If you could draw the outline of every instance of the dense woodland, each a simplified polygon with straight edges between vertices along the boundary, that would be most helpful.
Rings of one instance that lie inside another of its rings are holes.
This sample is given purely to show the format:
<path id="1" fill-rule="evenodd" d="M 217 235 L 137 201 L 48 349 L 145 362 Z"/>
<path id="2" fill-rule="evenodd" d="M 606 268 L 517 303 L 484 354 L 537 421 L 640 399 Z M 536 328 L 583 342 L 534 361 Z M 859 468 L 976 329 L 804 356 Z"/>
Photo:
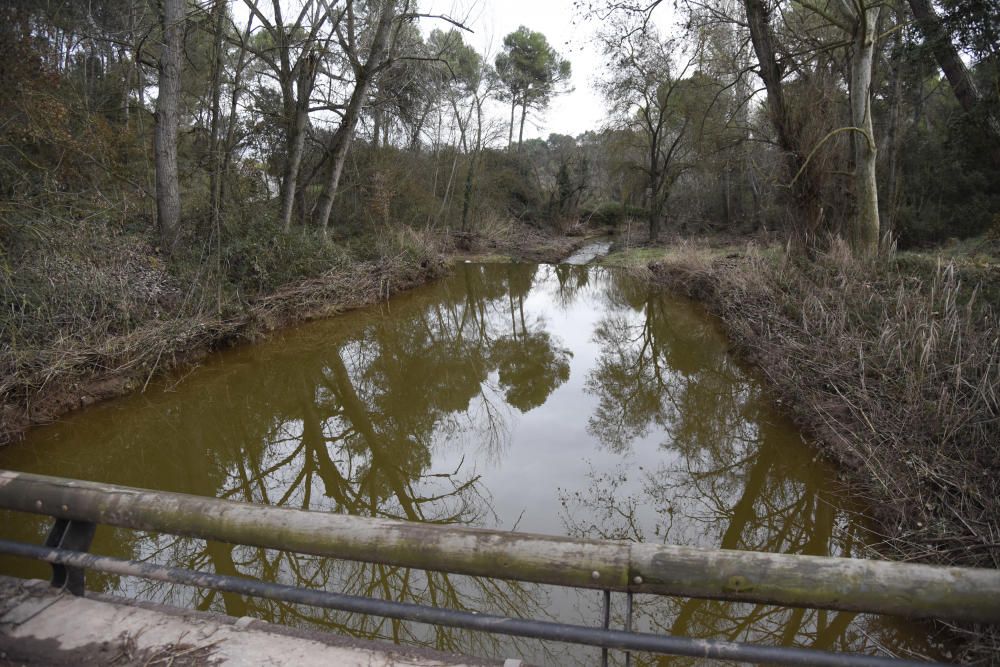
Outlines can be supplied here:
<path id="1" fill-rule="evenodd" d="M 426 16 L 415 2 L 112 0 L 90 3 L 6 0 L 0 36 L 3 52 L 0 157 L 5 257 L 9 265 L 24 228 L 46 224 L 32 212 L 68 206 L 70 217 L 115 221 L 131 231 L 157 230 L 158 250 L 166 256 L 215 247 L 224 264 L 239 264 L 241 239 L 298 234 L 341 238 L 371 224 L 472 231 L 485 219 L 499 217 L 545 224 L 642 219 L 651 231 L 769 230 L 810 245 L 841 235 L 859 252 L 872 252 L 884 237 L 910 247 L 989 231 L 1000 208 L 999 13 L 993 0 L 854 2 L 687 1 L 675 11 L 682 23 L 669 31 L 656 29 L 657 6 L 612 2 L 581 5 L 577 19 L 603 50 L 607 67 L 597 75 L 611 112 L 605 126 L 579 136 L 524 140 L 525 118 L 541 113 L 567 87 L 572 66 L 539 34 L 525 27 L 505 37 L 496 53 L 478 53 L 465 42 L 471 27 L 459 16 Z"/>

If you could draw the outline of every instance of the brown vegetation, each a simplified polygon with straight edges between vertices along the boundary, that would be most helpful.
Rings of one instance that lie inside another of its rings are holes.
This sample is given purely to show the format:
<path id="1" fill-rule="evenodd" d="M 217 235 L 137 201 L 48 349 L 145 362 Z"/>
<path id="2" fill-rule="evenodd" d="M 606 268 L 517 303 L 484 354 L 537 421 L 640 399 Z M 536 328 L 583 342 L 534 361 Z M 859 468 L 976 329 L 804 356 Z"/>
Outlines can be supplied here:
<path id="1" fill-rule="evenodd" d="M 822 452 L 842 463 L 852 493 L 868 500 L 873 526 L 873 549 L 883 557 L 940 564 L 997 568 L 1000 564 L 1000 390 L 1000 350 L 996 314 L 983 295 L 995 293 L 1000 276 L 996 265 L 977 266 L 904 254 L 878 264 L 862 262 L 836 249 L 809 262 L 777 250 L 763 251 L 753 244 L 722 249 L 689 243 L 649 267 L 655 280 L 705 302 L 723 321 L 739 352 L 762 368 L 779 400 L 814 439 Z M 959 628 L 971 638 L 966 658 L 980 657 L 1000 647 L 996 628 Z"/>
<path id="2" fill-rule="evenodd" d="M 405 246 L 399 240 L 393 253 L 388 246 L 377 260 L 334 260 L 314 277 L 299 278 L 274 289 L 249 295 L 225 294 L 215 303 L 204 294 L 180 290 L 181 281 L 170 274 L 140 237 L 126 236 L 113 247 L 90 248 L 71 237 L 61 253 L 49 249 L 32 260 L 30 252 L 20 258 L 21 271 L 3 281 L 4 301 L 26 306 L 0 322 L 0 445 L 12 441 L 32 424 L 50 421 L 71 410 L 145 387 L 154 377 L 197 361 L 214 348 L 252 339 L 275 328 L 369 304 L 442 274 L 445 267 L 433 241 Z"/>
<path id="3" fill-rule="evenodd" d="M 42 233 L 16 245 L 18 274 L 0 277 L 0 294 L 12 308 L 0 321 L 0 446 L 15 439 L 33 424 L 49 422 L 65 413 L 105 399 L 144 389 L 154 377 L 189 366 L 219 347 L 249 341 L 278 328 L 371 304 L 440 276 L 447 270 L 447 261 L 496 257 L 526 261 L 559 261 L 584 241 L 584 237 L 567 237 L 498 218 L 463 236 L 401 228 L 351 239 L 348 250 L 319 247 L 312 262 L 300 247 L 269 253 L 234 256 L 226 278 L 187 280 L 184 271 L 205 272 L 204 261 L 171 272 L 157 256 L 149 238 L 141 235 L 60 224 L 56 234 Z M 243 271 L 242 262 L 252 264 L 252 270 Z"/>

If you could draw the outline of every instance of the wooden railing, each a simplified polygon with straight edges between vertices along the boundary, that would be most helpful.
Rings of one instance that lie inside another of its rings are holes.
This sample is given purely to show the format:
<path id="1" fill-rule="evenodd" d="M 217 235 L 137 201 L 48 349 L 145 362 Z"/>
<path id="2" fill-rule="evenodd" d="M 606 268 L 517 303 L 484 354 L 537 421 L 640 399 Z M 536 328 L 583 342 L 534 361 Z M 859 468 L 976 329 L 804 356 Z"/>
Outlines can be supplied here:
<path id="1" fill-rule="evenodd" d="M 358 517 L 267 506 L 0 470 L 0 508 L 52 516 L 61 522 L 61 537 L 50 538 L 47 548 L 86 552 L 90 542 L 85 529 L 72 533 L 71 527 L 103 524 L 344 559 L 535 583 L 623 592 L 634 594 L 657 594 L 988 623 L 1000 623 L 1000 571 L 856 559 L 705 549 L 665 545 L 589 540 Z M 62 557 L 63 564 L 73 565 L 72 558 Z M 59 563 L 58 555 L 42 559 Z"/>

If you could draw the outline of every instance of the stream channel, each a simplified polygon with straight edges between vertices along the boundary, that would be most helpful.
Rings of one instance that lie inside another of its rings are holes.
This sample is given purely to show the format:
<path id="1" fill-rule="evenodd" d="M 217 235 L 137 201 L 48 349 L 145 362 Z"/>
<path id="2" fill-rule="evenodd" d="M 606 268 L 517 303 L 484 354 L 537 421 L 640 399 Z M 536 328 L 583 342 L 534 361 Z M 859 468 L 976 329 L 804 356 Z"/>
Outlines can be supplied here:
<path id="1" fill-rule="evenodd" d="M 322 511 L 564 535 L 776 552 L 843 556 L 864 555 L 865 526 L 838 489 L 835 470 L 815 457 L 795 426 L 778 411 L 757 377 L 733 358 L 717 323 L 697 306 L 616 271 L 586 265 L 460 264 L 450 276 L 368 308 L 276 333 L 264 342 L 219 352 L 191 372 L 148 385 L 147 391 L 91 407 L 31 432 L 22 444 L 0 449 L 0 468 Z M 489 613 L 600 625 L 602 594 L 357 563 L 100 527 L 92 550 L 97 553 L 297 585 Z M 637 595 L 636 629 L 700 637 L 874 653 L 940 655 L 921 624 L 878 616 Z M 488 657 L 521 657 L 538 664 L 596 664 L 600 650 L 502 637 L 322 610 L 171 585 L 89 573 L 89 589 L 183 606 Z M 0 512 L 0 537 L 42 543 L 48 521 Z M 48 578 L 42 564 L 0 558 L 0 573 Z M 634 656 L 633 664 L 696 664 L 690 660 Z M 624 601 L 615 595 L 611 627 L 623 627 Z"/>

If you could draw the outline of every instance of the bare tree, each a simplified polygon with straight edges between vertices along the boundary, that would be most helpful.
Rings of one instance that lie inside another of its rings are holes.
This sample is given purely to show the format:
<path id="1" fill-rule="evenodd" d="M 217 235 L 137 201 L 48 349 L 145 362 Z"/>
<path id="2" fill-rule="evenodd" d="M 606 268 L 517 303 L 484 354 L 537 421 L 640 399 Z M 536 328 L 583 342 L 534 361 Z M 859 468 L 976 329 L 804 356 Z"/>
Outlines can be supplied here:
<path id="1" fill-rule="evenodd" d="M 396 0 L 387 0 L 371 3 L 372 14 L 368 17 L 374 25 L 370 35 L 363 35 L 362 17 L 358 16 L 359 3 L 354 0 L 348 0 L 344 16 L 345 20 L 336 25 L 336 34 L 340 45 L 349 62 L 354 78 L 353 87 L 338 128 L 333 135 L 327 147 L 331 164 L 328 179 L 323 192 L 317 204 L 317 222 L 326 236 L 330 216 L 349 148 L 370 88 L 375 78 L 392 64 L 392 51 L 402 22 L 411 18 L 407 13 L 409 0 L 398 8 Z"/>
<path id="2" fill-rule="evenodd" d="M 269 67 L 280 88 L 282 104 L 282 122 L 285 132 L 285 158 L 280 191 L 282 229 L 287 233 L 290 229 L 293 210 L 308 127 L 311 98 L 319 68 L 319 32 L 328 20 L 338 22 L 341 14 L 334 9 L 336 2 L 322 2 L 321 6 L 312 0 L 306 0 L 292 24 L 284 23 L 281 0 L 272 0 L 273 21 L 260 9 L 257 0 L 244 0 L 250 10 L 261 22 L 270 40 L 269 48 L 251 48 L 252 52 Z M 311 19 L 308 32 L 303 32 L 307 19 Z"/>
<path id="3" fill-rule="evenodd" d="M 220 137 L 222 80 L 224 65 L 224 24 L 228 7 L 228 0 L 216 0 L 213 8 L 214 34 L 213 49 L 214 53 L 211 83 L 210 157 L 210 218 L 212 230 L 218 230 L 220 221 L 221 176 L 222 159 Z"/>
<path id="4" fill-rule="evenodd" d="M 693 55 L 678 65 L 674 61 L 680 54 L 678 43 L 672 40 L 662 40 L 653 28 L 634 30 L 627 24 L 612 27 L 604 38 L 604 50 L 611 66 L 609 77 L 602 85 L 604 95 L 612 105 L 616 122 L 640 140 L 639 150 L 644 153 L 644 159 L 637 166 L 647 178 L 646 200 L 650 238 L 655 241 L 659 235 L 667 201 L 674 183 L 691 166 L 687 159 L 690 146 L 686 141 L 700 121 L 692 116 L 694 110 L 681 99 L 692 92 L 693 80 L 684 78 L 695 64 L 697 55 Z"/>

